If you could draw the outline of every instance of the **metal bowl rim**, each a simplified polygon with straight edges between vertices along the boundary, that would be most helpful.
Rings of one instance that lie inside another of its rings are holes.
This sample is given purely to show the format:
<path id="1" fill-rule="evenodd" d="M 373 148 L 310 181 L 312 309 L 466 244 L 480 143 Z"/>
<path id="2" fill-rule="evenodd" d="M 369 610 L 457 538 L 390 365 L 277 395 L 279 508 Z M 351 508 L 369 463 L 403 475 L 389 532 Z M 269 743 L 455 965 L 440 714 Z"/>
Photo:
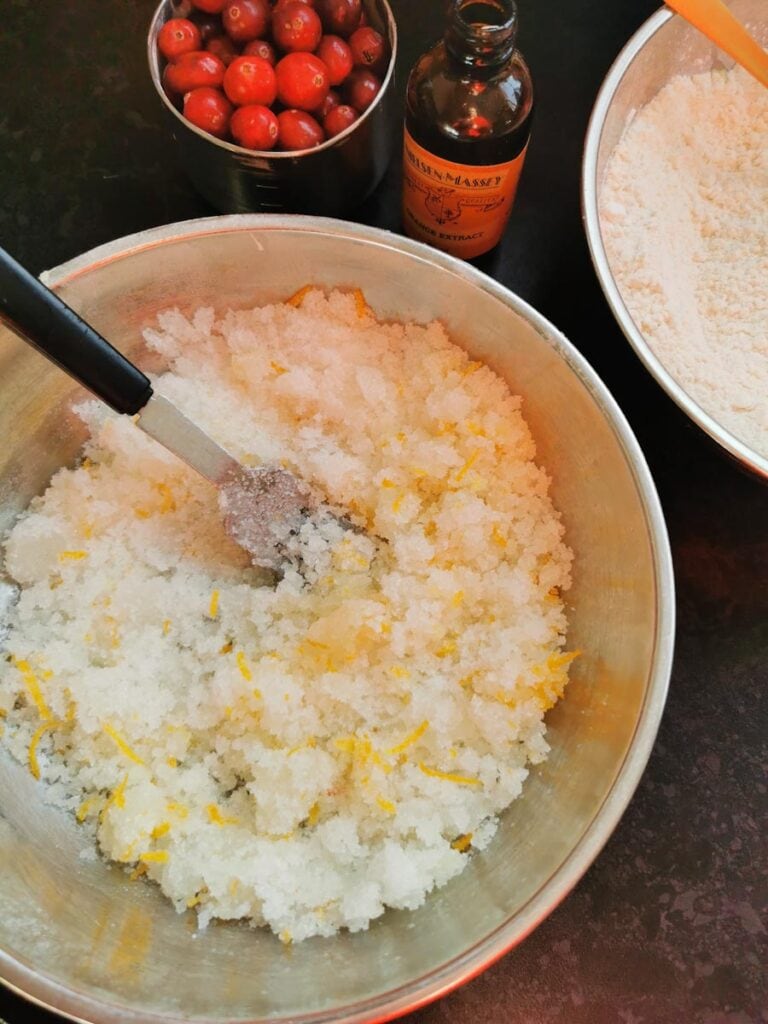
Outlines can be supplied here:
<path id="1" fill-rule="evenodd" d="M 159 22 L 168 0 L 160 0 L 151 19 L 147 37 L 147 58 L 152 82 L 162 102 L 184 127 L 197 135 L 204 141 L 220 149 L 236 155 L 269 160 L 297 159 L 303 156 L 326 151 L 351 136 L 379 105 L 393 79 L 398 45 L 397 24 L 388 0 L 377 0 L 385 9 L 391 51 L 387 71 L 382 81 L 380 90 L 368 108 L 350 125 L 336 136 L 326 139 L 318 146 L 301 150 L 253 150 L 216 138 L 188 121 L 170 100 L 162 85 L 157 48 L 157 37 L 159 30 Z"/>
<path id="2" fill-rule="evenodd" d="M 416 1010 L 444 996 L 479 975 L 519 943 L 557 907 L 585 873 L 615 829 L 640 780 L 652 748 L 664 708 L 672 666 L 675 625 L 675 603 L 673 567 L 665 521 L 653 480 L 642 451 L 621 409 L 585 358 L 544 316 L 504 286 L 460 260 L 392 232 L 328 218 L 306 216 L 245 214 L 217 216 L 172 224 L 133 234 L 93 249 L 41 275 L 45 282 L 55 288 L 95 268 L 162 244 L 229 231 L 288 230 L 328 234 L 399 251 L 465 279 L 522 315 L 556 350 L 585 384 L 613 429 L 627 459 L 645 515 L 653 563 L 656 598 L 653 651 L 644 698 L 633 736 L 604 801 L 558 869 L 517 913 L 475 945 L 429 972 L 392 990 L 382 992 L 349 1006 L 292 1016 L 289 1024 L 380 1024 Z M 71 1020 L 109 1024 L 190 1024 L 186 1018 L 141 1012 L 129 1006 L 100 1000 L 42 974 L 0 950 L 0 980 L 20 995 Z M 195 1024 L 224 1024 L 220 1018 L 195 1018 Z"/>
<path id="3" fill-rule="evenodd" d="M 610 267 L 601 232 L 598 206 L 597 160 L 606 118 L 616 92 L 630 66 L 649 41 L 671 20 L 680 17 L 664 7 L 647 19 L 626 43 L 611 66 L 600 88 L 588 123 L 582 165 L 581 199 L 583 223 L 593 264 L 604 295 L 622 331 L 644 366 L 682 411 L 731 456 L 757 475 L 768 479 L 768 459 L 742 441 L 710 415 L 690 396 L 654 353 L 649 343 L 638 328 L 625 304 Z"/>

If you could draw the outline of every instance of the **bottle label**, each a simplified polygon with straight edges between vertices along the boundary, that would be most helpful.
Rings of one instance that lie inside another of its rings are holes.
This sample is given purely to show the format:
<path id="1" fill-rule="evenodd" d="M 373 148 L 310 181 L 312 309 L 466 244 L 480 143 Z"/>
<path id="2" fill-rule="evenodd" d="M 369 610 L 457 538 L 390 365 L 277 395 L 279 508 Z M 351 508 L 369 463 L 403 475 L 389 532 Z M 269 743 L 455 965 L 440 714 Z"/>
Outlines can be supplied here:
<path id="1" fill-rule="evenodd" d="M 428 243 L 453 255 L 468 259 L 478 256 L 495 246 L 500 239 L 510 215 L 528 144 L 514 160 L 496 165 L 466 165 L 444 160 L 417 144 L 406 127 L 405 131 L 403 216 L 405 229 L 410 236 Z"/>

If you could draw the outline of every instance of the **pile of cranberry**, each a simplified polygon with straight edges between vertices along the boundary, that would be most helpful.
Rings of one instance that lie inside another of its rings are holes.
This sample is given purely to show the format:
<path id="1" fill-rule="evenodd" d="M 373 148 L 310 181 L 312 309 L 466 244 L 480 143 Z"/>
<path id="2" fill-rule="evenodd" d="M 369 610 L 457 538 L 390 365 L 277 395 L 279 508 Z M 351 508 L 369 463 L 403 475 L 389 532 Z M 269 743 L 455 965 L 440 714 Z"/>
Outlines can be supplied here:
<path id="1" fill-rule="evenodd" d="M 368 108 L 378 94 L 390 54 L 383 36 L 369 25 L 360 0 L 181 0 L 176 12 L 189 15 L 168 19 L 158 34 L 158 49 L 167 62 L 163 77 L 164 89 L 189 122 L 211 135 L 253 150 L 301 150 L 314 147 L 345 130 Z"/>

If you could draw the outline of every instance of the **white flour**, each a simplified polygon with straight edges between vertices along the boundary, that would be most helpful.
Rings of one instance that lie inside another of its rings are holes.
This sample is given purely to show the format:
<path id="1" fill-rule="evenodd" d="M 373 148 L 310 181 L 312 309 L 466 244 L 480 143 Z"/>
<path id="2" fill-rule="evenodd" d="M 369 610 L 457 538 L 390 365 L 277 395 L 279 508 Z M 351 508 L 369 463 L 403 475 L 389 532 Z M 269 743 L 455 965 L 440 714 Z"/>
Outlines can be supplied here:
<path id="1" fill-rule="evenodd" d="M 768 455 L 768 91 L 739 68 L 673 79 L 634 119 L 611 157 L 604 182 L 601 210 L 604 238 L 610 264 L 629 312 L 664 366 L 707 413 L 758 452 Z"/>

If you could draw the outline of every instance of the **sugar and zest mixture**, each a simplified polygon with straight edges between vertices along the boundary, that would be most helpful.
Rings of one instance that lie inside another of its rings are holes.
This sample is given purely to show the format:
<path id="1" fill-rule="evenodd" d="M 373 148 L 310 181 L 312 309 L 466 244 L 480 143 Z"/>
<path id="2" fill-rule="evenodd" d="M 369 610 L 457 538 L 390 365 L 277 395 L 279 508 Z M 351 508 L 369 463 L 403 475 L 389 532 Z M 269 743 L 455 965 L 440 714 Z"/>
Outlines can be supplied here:
<path id="1" fill-rule="evenodd" d="M 194 906 L 203 925 L 213 917 L 267 923 L 284 941 L 363 928 L 387 907 L 415 907 L 465 866 L 467 849 L 485 847 L 496 829 L 495 815 L 519 795 L 527 768 L 547 755 L 543 715 L 562 695 L 572 654 L 563 651 L 566 622 L 560 591 L 568 585 L 571 557 L 517 399 L 496 375 L 449 342 L 441 325 L 378 325 L 359 294 L 303 292 L 287 304 L 225 314 L 165 312 L 145 337 L 170 366 L 156 386 L 247 464 L 280 463 L 302 476 L 365 530 L 344 530 L 334 518 L 304 548 L 317 548 L 306 580 L 290 570 L 276 587 L 266 585 L 222 528 L 214 489 L 133 426 L 89 403 L 80 410 L 92 434 L 79 468 L 61 470 L 14 528 L 6 544 L 6 570 L 21 584 L 0 667 L 2 742 L 46 784 L 46 799 L 71 810 L 108 857 L 157 882 L 180 911 Z"/>
<path id="2" fill-rule="evenodd" d="M 768 92 L 743 70 L 737 68 L 674 78 L 635 117 L 609 160 L 602 192 L 601 213 L 606 250 L 624 302 L 661 363 L 705 412 L 761 454 L 768 455 Z"/>

